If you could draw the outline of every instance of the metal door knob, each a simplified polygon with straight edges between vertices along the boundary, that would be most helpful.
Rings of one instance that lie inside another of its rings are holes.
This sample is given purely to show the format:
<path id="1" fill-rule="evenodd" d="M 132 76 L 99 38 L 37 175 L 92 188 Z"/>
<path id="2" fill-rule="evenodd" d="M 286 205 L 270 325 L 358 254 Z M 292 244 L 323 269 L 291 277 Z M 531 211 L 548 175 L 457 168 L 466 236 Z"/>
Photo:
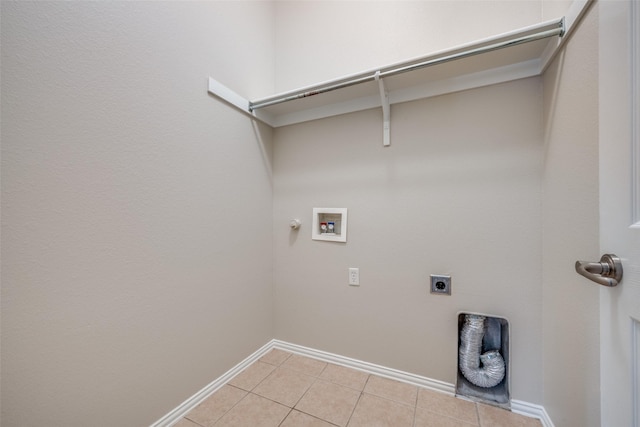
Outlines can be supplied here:
<path id="1" fill-rule="evenodd" d="M 621 280 L 623 275 L 623 272 L 621 260 L 614 254 L 604 254 L 601 258 L 599 262 L 576 261 L 575 268 L 577 273 L 601 285 L 611 287 L 617 286 Z"/>

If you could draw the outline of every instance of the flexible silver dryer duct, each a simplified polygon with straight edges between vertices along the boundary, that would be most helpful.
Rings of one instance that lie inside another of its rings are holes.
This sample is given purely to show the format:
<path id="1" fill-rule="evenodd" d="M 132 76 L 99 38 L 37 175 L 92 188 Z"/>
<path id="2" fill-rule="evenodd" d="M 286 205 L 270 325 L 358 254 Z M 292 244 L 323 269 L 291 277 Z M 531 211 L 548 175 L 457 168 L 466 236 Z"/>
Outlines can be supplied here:
<path id="1" fill-rule="evenodd" d="M 464 377 L 474 385 L 485 388 L 490 388 L 499 384 L 505 376 L 505 362 L 498 350 L 490 350 L 481 355 L 482 344 L 484 335 L 484 328 L 485 316 L 469 314 L 466 314 L 464 324 L 460 334 L 459 361 L 459 366 Z"/>

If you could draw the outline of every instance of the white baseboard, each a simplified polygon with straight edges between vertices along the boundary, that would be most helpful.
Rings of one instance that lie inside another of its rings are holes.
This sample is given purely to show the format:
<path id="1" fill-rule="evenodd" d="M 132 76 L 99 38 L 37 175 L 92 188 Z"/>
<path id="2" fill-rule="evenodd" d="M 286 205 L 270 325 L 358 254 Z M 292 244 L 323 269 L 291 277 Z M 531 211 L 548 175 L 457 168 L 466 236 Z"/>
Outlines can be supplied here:
<path id="1" fill-rule="evenodd" d="M 544 427 L 555 427 L 544 407 L 542 406 L 526 402 L 512 399 L 511 402 L 511 408 L 512 412 L 531 417 L 539 419 Z"/>
<path id="2" fill-rule="evenodd" d="M 212 382 L 152 425 L 150 427 L 169 427 L 176 423 L 190 411 L 250 365 L 272 349 L 277 349 L 305 356 L 326 362 L 348 367 L 368 373 L 414 385 L 450 395 L 455 395 L 455 386 L 448 383 L 350 358 L 277 340 L 272 340 L 266 344 L 233 368 L 217 379 Z M 543 406 L 516 400 L 511 400 L 511 407 L 512 411 L 519 414 L 540 419 L 543 427 L 554 427 Z"/>
<path id="3" fill-rule="evenodd" d="M 271 350 L 274 346 L 272 340 L 221 376 L 206 386 L 163 417 L 150 426 L 153 427 L 169 427 L 176 423 L 190 411 L 222 387 L 234 377 Z"/>
<path id="4" fill-rule="evenodd" d="M 455 389 L 454 385 L 405 372 L 358 360 L 326 352 L 297 345 L 277 340 L 273 340 L 274 348 L 275 348 L 327 362 L 359 370 L 368 373 L 414 385 L 441 392 L 451 395 L 455 395 Z"/>

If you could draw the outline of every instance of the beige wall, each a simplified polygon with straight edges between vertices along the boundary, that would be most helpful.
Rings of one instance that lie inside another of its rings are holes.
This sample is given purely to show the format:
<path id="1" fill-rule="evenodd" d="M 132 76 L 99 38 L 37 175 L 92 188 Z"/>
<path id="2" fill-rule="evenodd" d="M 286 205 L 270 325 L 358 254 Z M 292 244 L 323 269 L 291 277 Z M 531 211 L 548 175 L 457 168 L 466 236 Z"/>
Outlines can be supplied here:
<path id="1" fill-rule="evenodd" d="M 570 8 L 574 0 L 541 0 L 542 10 L 542 19 L 543 21 L 555 19 L 559 17 L 565 16 Z"/>
<path id="2" fill-rule="evenodd" d="M 429 54 L 434 52 L 538 23 L 542 20 L 542 0 L 477 1 L 473 0 L 387 1 L 288 1 L 276 1 L 275 17 L 276 57 L 276 90 L 284 91 L 358 72 Z"/>
<path id="3" fill-rule="evenodd" d="M 272 4 L 261 2 L 2 2 L 2 426 L 141 426 L 151 424 L 272 338 L 271 184 L 269 150 L 272 130 L 263 128 L 259 138 L 248 119 L 206 93 L 207 76 L 213 75 L 246 96 L 273 91 Z"/>
<path id="4" fill-rule="evenodd" d="M 557 426 L 600 426 L 599 379 L 599 288 L 575 273 L 573 265 L 577 259 L 588 260 L 599 260 L 598 171 L 598 13 L 597 4 L 590 11 L 564 50 L 544 75 L 545 149 L 543 192 L 543 297 L 544 406 Z"/>
<path id="5" fill-rule="evenodd" d="M 381 112 L 373 110 L 277 129 L 254 128 L 248 119 L 206 93 L 206 76 L 212 76 L 249 99 L 441 49 L 555 17 L 567 2 L 371 2 L 101 2 L 2 3 L 2 425 L 146 425 L 153 422 L 273 337 L 454 383 L 456 370 L 456 316 L 459 311 L 481 311 L 511 320 L 512 398 L 545 405 L 556 425 L 596 425 L 599 418 L 597 328 L 597 291 L 572 272 L 575 258 L 597 259 L 597 80 L 593 46 L 597 45 L 594 11 L 545 76 L 392 106 L 392 147 L 382 148 Z M 349 240 L 345 245 L 310 240 L 312 207 L 349 207 Z M 429 295 L 428 278 L 433 272 L 453 275 L 453 297 Z M 347 286 L 347 267 L 360 267 L 361 287 Z M 304 222 L 300 231 L 291 232 L 287 223 L 296 216 Z"/>
<path id="6" fill-rule="evenodd" d="M 538 77 L 510 83 L 392 106 L 392 147 L 382 148 L 381 112 L 373 110 L 276 129 L 275 137 L 274 172 L 275 320 L 276 338 L 423 375 L 455 384 L 457 352 L 457 312 L 462 311 L 482 312 L 508 318 L 511 322 L 512 398 L 533 402 L 542 402 L 541 272 L 540 185 L 542 142 L 542 86 Z M 344 207 L 349 208 L 348 243 L 311 241 L 310 220 L 313 207 Z M 449 297 L 429 294 L 429 274 L 452 274 L 453 295 Z M 360 287 L 347 286 L 347 268 L 360 267 Z M 289 232 L 288 221 L 296 217 L 304 221 L 301 230 Z"/>

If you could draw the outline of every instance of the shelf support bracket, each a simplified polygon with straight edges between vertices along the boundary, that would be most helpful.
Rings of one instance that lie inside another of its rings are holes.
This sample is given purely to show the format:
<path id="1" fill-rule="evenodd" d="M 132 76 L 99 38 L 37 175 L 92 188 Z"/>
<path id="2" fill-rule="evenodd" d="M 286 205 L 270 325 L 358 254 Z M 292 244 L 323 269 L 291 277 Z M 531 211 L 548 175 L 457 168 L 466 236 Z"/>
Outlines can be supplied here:
<path id="1" fill-rule="evenodd" d="M 261 114 L 252 110 L 250 102 L 232 90 L 216 80 L 210 77 L 208 78 L 208 93 L 224 101 L 238 110 L 254 119 L 256 119 L 268 125 L 273 127 L 272 121 L 269 115 L 265 114 Z"/>
<path id="2" fill-rule="evenodd" d="M 390 146 L 390 107 L 389 96 L 387 92 L 384 84 L 384 80 L 380 76 L 380 71 L 376 71 L 375 75 L 375 79 L 378 83 L 380 93 L 382 110 L 383 114 L 383 146 L 387 147 Z"/>

